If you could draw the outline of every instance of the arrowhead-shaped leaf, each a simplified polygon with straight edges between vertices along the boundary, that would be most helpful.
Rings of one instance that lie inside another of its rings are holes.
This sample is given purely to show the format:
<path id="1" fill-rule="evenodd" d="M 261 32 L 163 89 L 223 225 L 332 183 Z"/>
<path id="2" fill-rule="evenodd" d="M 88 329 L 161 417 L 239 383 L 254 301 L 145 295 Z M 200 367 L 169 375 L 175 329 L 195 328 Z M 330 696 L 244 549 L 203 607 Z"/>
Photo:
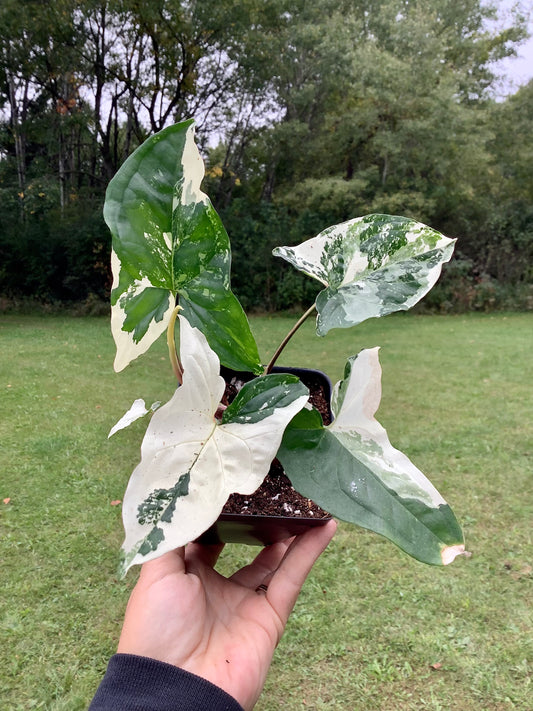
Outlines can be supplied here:
<path id="1" fill-rule="evenodd" d="M 156 410 L 161 404 L 159 401 L 152 404 L 149 410 L 146 407 L 144 399 L 136 399 L 130 408 L 111 429 L 108 435 L 108 439 L 117 432 L 128 427 L 130 425 L 137 420 Z"/>
<path id="2" fill-rule="evenodd" d="M 317 411 L 304 410 L 297 415 L 286 430 L 278 456 L 294 486 L 298 491 L 341 519 L 355 523 L 387 537 L 412 556 L 426 563 L 447 564 L 464 551 L 463 535 L 451 509 L 435 488 L 405 455 L 392 446 L 385 430 L 374 417 L 381 398 L 381 370 L 378 358 L 378 348 L 363 351 L 348 361 L 344 381 L 336 385 L 331 406 L 336 419 L 325 428 Z"/>
<path id="3" fill-rule="evenodd" d="M 298 269 L 320 281 L 326 287 L 317 297 L 317 334 L 324 335 L 333 328 L 353 326 L 371 317 L 378 317 L 400 310 L 407 310 L 419 301 L 433 286 L 440 275 L 442 264 L 451 258 L 455 242 L 423 224 L 404 217 L 375 214 L 362 217 L 328 228 L 317 236 L 296 247 L 279 247 L 274 250 L 274 255 L 283 257 Z"/>
<path id="4" fill-rule="evenodd" d="M 178 295 L 186 316 L 204 332 L 211 346 L 227 367 L 261 372 L 257 348 L 243 310 L 230 288 L 230 249 L 228 236 L 208 197 L 200 189 L 204 167 L 194 140 L 194 122 L 190 120 L 169 127 L 148 139 L 126 160 L 107 188 L 104 216 L 113 236 L 112 268 L 114 277 L 112 293 L 112 331 L 117 347 L 115 370 L 120 371 L 132 360 L 146 351 L 167 327 Z"/>
<path id="5" fill-rule="evenodd" d="M 180 355 L 183 368 L 183 382 L 170 401 L 155 412 L 148 427 L 141 449 L 141 461 L 132 474 L 124 499 L 123 517 L 126 534 L 122 569 L 124 573 L 131 565 L 149 560 L 195 539 L 216 520 L 231 493 L 251 494 L 262 482 L 278 449 L 286 425 L 308 400 L 308 391 L 294 375 L 270 375 L 258 378 L 244 386 L 235 400 L 226 410 L 221 424 L 214 418 L 225 388 L 225 382 L 219 374 L 219 359 L 209 346 L 203 334 L 180 315 Z"/>

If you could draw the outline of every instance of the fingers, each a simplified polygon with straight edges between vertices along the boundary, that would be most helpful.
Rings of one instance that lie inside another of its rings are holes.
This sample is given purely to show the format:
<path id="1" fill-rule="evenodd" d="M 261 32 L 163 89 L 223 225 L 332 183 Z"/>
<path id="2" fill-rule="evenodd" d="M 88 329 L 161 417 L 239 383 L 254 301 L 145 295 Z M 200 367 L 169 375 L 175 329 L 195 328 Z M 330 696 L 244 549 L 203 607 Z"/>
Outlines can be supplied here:
<path id="1" fill-rule="evenodd" d="M 277 569 L 291 544 L 294 539 L 290 538 L 270 545 L 263 548 L 255 558 L 252 563 L 237 571 L 231 578 L 232 582 L 254 589 L 261 584 L 269 581 L 272 575 Z"/>
<path id="2" fill-rule="evenodd" d="M 314 563 L 333 537 L 337 525 L 333 520 L 322 526 L 310 529 L 305 533 L 293 538 L 273 544 L 262 549 L 251 564 L 236 572 L 231 578 L 233 582 L 253 590 L 259 589 L 267 594 L 270 603 L 284 622 L 288 617 L 302 586 Z M 192 572 L 201 567 L 214 568 L 224 544 L 208 545 L 192 543 L 143 564 L 139 581 L 143 585 L 149 585 L 171 574 L 179 573 L 186 574 L 188 569 Z"/>
<path id="3" fill-rule="evenodd" d="M 213 568 L 217 561 L 225 544 L 206 545 L 198 543 L 192 543 L 184 547 L 180 547 L 157 558 L 143 564 L 139 580 L 144 584 L 151 584 L 165 577 L 170 574 L 179 573 L 187 573 L 189 567 L 194 568 L 198 565 Z"/>
<path id="4" fill-rule="evenodd" d="M 192 543 L 187 546 L 185 553 L 185 561 L 187 566 L 198 562 L 213 569 L 224 547 L 224 543 L 207 545 L 199 543 Z"/>
<path id="5" fill-rule="evenodd" d="M 152 583 L 165 577 L 170 574 L 177 573 L 181 573 L 185 572 L 185 547 L 180 547 L 157 558 L 147 562 L 142 565 L 139 582 L 144 583 Z"/>
<path id="6" fill-rule="evenodd" d="M 337 523 L 333 520 L 322 526 L 313 528 L 301 535 L 295 538 L 268 585 L 267 599 L 285 625 L 303 584 L 315 562 L 330 542 L 336 532 Z"/>

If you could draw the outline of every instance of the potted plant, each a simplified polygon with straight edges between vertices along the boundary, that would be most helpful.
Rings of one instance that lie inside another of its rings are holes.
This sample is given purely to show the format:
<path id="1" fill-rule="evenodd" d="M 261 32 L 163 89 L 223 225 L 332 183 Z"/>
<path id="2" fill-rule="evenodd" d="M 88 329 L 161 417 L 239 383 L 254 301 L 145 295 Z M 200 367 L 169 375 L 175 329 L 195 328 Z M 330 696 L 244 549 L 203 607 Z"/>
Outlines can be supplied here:
<path id="1" fill-rule="evenodd" d="M 230 287 L 230 248 L 228 236 L 207 195 L 200 190 L 205 168 L 194 140 L 194 123 L 192 119 L 169 127 L 149 138 L 128 158 L 108 186 L 104 215 L 113 237 L 112 264 L 111 326 L 117 349 L 114 367 L 118 372 L 143 353 L 166 331 L 170 360 L 179 384 L 169 403 L 148 407 L 139 399 L 111 431 L 110 435 L 142 416 L 151 415 L 141 448 L 141 461 L 133 472 L 122 503 L 125 534 L 120 572 L 197 539 L 215 524 L 231 494 L 251 495 L 264 481 L 273 460 L 277 457 L 296 491 L 333 515 L 386 536 L 414 557 L 429 564 L 447 564 L 464 551 L 463 535 L 452 510 L 428 480 L 405 455 L 393 448 L 383 427 L 374 419 L 381 393 L 378 348 L 367 349 L 348 359 L 343 380 L 336 384 L 331 395 L 332 423 L 324 424 L 321 414 L 309 402 L 309 390 L 295 374 L 271 372 L 284 342 L 264 367 L 246 316 Z M 452 253 L 455 241 L 414 220 L 396 216 L 368 215 L 329 228 L 297 247 L 279 247 L 274 252 L 325 286 L 288 336 L 311 314 L 317 312 L 317 335 L 324 336 L 333 328 L 349 328 L 367 319 L 410 308 L 430 290 Z M 250 374 L 229 405 L 221 404 L 227 385 L 220 373 L 221 368 Z M 179 322 L 179 350 L 175 332 Z"/>

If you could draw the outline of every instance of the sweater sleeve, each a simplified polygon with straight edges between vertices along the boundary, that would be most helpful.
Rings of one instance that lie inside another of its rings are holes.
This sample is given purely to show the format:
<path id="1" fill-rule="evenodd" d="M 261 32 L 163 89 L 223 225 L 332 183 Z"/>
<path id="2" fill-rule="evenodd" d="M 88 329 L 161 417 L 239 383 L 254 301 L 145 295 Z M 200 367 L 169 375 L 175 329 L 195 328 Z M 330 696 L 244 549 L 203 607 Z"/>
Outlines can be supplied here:
<path id="1" fill-rule="evenodd" d="M 243 711 L 237 701 L 223 690 L 202 678 L 171 665 L 148 658 L 126 654 L 115 654 L 109 661 L 106 673 L 89 707 L 89 711 Z"/>

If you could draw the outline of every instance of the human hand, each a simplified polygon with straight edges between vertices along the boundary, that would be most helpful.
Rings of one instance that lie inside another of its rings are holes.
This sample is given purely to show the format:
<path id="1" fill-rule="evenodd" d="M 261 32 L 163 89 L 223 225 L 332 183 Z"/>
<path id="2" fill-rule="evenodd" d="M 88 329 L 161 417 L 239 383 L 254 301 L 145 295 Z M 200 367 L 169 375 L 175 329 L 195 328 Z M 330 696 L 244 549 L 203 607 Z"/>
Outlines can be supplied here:
<path id="1" fill-rule="evenodd" d="M 313 528 L 292 539 L 271 545 L 261 550 L 253 562 L 226 579 L 213 568 L 223 547 L 193 543 L 144 564 L 137 584 L 129 600 L 119 644 L 118 652 L 148 657 L 172 664 L 206 679 L 229 693 L 248 711 L 253 708 L 262 690 L 275 648 L 280 640 L 288 618 L 304 582 L 314 563 L 330 542 L 336 530 L 336 523 L 332 520 L 323 526 Z"/>

